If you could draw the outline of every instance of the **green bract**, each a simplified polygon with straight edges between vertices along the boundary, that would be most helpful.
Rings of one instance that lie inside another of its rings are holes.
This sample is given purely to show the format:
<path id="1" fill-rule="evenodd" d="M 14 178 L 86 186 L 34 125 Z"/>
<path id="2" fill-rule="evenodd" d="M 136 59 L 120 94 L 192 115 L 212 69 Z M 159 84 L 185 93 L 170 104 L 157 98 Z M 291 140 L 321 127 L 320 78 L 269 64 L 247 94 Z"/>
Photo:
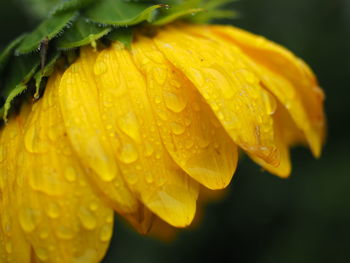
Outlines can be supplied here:
<path id="1" fill-rule="evenodd" d="M 133 36 L 133 30 L 140 25 L 161 26 L 180 19 L 195 23 L 205 23 L 212 19 L 219 18 L 228 18 L 233 16 L 232 12 L 228 12 L 220 9 L 224 5 L 234 0 L 55 0 L 44 6 L 51 8 L 48 16 L 35 30 L 16 39 L 0 53 L 0 94 L 1 98 L 0 111 L 0 118 L 6 121 L 9 113 L 16 104 L 14 100 L 24 93 L 30 91 L 33 98 L 38 99 L 46 84 L 46 80 L 52 73 L 57 62 L 61 61 L 60 65 L 67 66 L 77 57 L 79 47 L 86 45 L 91 45 L 95 48 L 102 48 L 112 41 L 119 41 L 130 49 Z M 30 0 L 35 7 L 40 6 L 41 0 Z M 40 10 L 41 15 L 46 10 Z"/>

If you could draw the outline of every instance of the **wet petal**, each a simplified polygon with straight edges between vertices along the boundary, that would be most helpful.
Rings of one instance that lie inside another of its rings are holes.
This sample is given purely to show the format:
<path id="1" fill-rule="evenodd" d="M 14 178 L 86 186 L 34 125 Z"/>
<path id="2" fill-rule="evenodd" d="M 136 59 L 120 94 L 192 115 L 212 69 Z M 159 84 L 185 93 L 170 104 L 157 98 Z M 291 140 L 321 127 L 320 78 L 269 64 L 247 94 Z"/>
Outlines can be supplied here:
<path id="1" fill-rule="evenodd" d="M 80 58 L 65 71 L 59 89 L 59 98 L 65 127 L 69 138 L 75 152 L 84 166 L 94 184 L 98 186 L 98 191 L 102 193 L 104 197 L 113 208 L 120 213 L 125 215 L 130 214 L 137 213 L 138 209 L 138 203 L 136 199 L 129 190 L 124 181 L 121 175 L 114 156 L 107 133 L 102 123 L 102 119 L 100 110 L 98 106 L 98 93 L 92 70 L 97 54 L 88 48 L 83 48 L 81 52 Z"/>
<path id="2" fill-rule="evenodd" d="M 226 130 L 234 141 L 236 143 L 246 151 L 277 167 L 280 161 L 279 154 L 274 141 L 273 126 L 273 120 L 270 114 L 271 103 L 266 98 L 265 90 L 260 85 L 259 80 L 251 71 L 240 58 L 240 54 L 234 49 L 221 49 L 220 45 L 214 41 L 200 36 L 192 36 L 176 29 L 168 27 L 157 35 L 154 40 L 158 47 L 171 63 L 181 70 L 192 82 L 210 106 Z"/>
<path id="3" fill-rule="evenodd" d="M 0 209 L 1 213 L 0 218 L 0 262 L 7 263 L 14 263 L 18 262 L 29 263 L 31 259 L 31 254 L 30 245 L 27 241 L 19 226 L 18 217 L 18 206 L 16 196 L 17 191 L 21 190 L 16 187 L 16 162 L 18 149 L 21 136 L 20 123 L 21 116 L 10 119 L 6 126 L 2 127 L 1 135 L 0 164 Z"/>
<path id="4" fill-rule="evenodd" d="M 172 160 L 163 146 L 149 100 L 148 99 L 145 80 L 134 64 L 130 55 L 120 44 L 116 43 L 109 48 L 102 51 L 98 57 L 94 70 L 99 89 L 100 107 L 106 129 L 123 174 L 130 188 L 150 210 L 170 224 L 180 227 L 190 224 L 195 212 L 198 189 L 196 183 L 191 180 Z"/>
<path id="5" fill-rule="evenodd" d="M 282 109 L 280 109 L 284 106 L 280 105 L 280 107 L 276 109 L 276 113 L 274 115 L 275 134 L 275 138 L 276 144 L 281 154 L 281 162 L 277 167 L 269 164 L 258 158 L 253 155 L 249 155 L 254 161 L 260 165 L 265 169 L 271 173 L 279 176 L 283 178 L 286 178 L 290 176 L 292 168 L 290 159 L 289 148 L 292 143 L 290 142 L 296 140 L 300 135 L 294 127 L 289 130 L 283 125 L 286 121 L 283 117 L 288 118 L 287 114 L 289 113 Z M 289 120 L 291 121 L 290 126 L 295 126 L 289 116 Z M 282 110 L 285 112 L 282 114 Z"/>
<path id="6" fill-rule="evenodd" d="M 223 39 L 227 40 L 231 43 L 238 45 L 243 52 L 259 65 L 259 67 L 254 66 L 259 75 L 265 83 L 265 84 L 275 95 L 288 110 L 299 128 L 303 130 L 311 148 L 315 156 L 319 156 L 324 138 L 325 134 L 325 125 L 323 107 L 324 95 L 318 84 L 314 75 L 310 69 L 303 61 L 296 57 L 289 51 L 278 45 L 261 37 L 252 34 L 237 28 L 231 27 L 215 26 L 210 29 Z"/>
<path id="7" fill-rule="evenodd" d="M 146 77 L 148 95 L 154 112 L 156 117 L 158 128 L 162 137 L 162 141 L 173 158 L 190 176 L 207 187 L 213 189 L 221 189 L 227 186 L 231 180 L 236 168 L 238 155 L 236 146 L 223 128 L 191 82 L 176 68 L 166 60 L 164 56 L 157 48 L 151 40 L 144 38 L 137 40 L 133 47 L 134 59 L 138 67 Z"/>
<path id="8" fill-rule="evenodd" d="M 19 209 L 18 214 L 20 226 L 33 248 L 38 262 L 48 261 L 53 262 L 99 262 L 106 252 L 112 233 L 114 215 L 112 209 L 108 208 L 96 194 L 86 180 L 87 177 L 78 160 L 74 154 L 65 131 L 62 127 L 63 123 L 58 100 L 58 88 L 61 78 L 61 74 L 57 73 L 50 77 L 45 93 L 44 98 L 34 105 L 24 129 L 24 141 L 21 145 L 18 157 L 17 168 L 17 197 Z"/>

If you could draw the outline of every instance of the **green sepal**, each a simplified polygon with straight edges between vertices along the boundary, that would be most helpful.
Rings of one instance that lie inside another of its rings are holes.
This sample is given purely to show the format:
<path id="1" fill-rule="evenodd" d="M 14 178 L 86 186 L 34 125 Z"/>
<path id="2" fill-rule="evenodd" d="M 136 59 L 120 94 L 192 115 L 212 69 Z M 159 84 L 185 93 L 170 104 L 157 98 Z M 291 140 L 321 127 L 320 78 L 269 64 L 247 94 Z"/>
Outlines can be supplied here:
<path id="1" fill-rule="evenodd" d="M 35 85 L 36 89 L 35 90 L 34 99 L 39 99 L 44 77 L 49 77 L 53 72 L 57 61 L 60 57 L 61 56 L 61 52 L 57 51 L 55 51 L 53 55 L 52 53 L 47 60 L 47 61 L 46 65 L 43 65 L 41 69 L 35 73 L 34 77 L 35 81 Z"/>
<path id="2" fill-rule="evenodd" d="M 2 107 L 3 114 L 2 118 L 6 121 L 9 110 L 10 110 L 12 101 L 19 95 L 25 91 L 28 83 L 32 78 L 39 67 L 40 63 L 40 57 L 34 54 L 29 54 L 31 55 L 17 57 L 13 56 L 9 64 L 3 74 L 3 77 L 5 74 L 6 77 L 2 83 L 3 84 L 0 93 L 1 97 L 5 99 L 5 103 Z"/>
<path id="3" fill-rule="evenodd" d="M 20 83 L 14 87 L 8 95 L 4 105 L 3 106 L 0 110 L 1 115 L 2 113 L 2 118 L 5 123 L 6 123 L 8 119 L 8 115 L 10 111 L 12 102 L 14 99 L 23 93 L 24 93 L 27 88 L 27 85 L 23 83 Z"/>
<path id="4" fill-rule="evenodd" d="M 46 39 L 50 40 L 57 36 L 67 25 L 69 23 L 77 16 L 76 12 L 68 12 L 64 13 L 50 17 L 39 25 L 33 32 L 25 36 L 21 42 L 16 50 L 16 54 L 24 54 L 29 53 L 39 48 L 41 42 Z"/>
<path id="5" fill-rule="evenodd" d="M 105 25 L 122 26 L 129 26 L 133 25 L 138 24 L 144 21 L 152 21 L 154 15 L 154 11 L 164 6 L 162 5 L 157 5 L 138 2 L 129 2 L 113 0 L 100 0 L 88 7 L 83 13 L 87 18 L 94 22 Z"/>
<path id="6" fill-rule="evenodd" d="M 73 24 L 71 27 L 66 30 L 60 38 L 58 38 L 55 44 L 58 49 L 70 49 L 75 48 L 86 45 L 95 43 L 99 39 L 109 33 L 113 29 L 110 27 L 105 27 L 94 24 L 86 21 L 86 19 L 79 17 Z"/>
<path id="7" fill-rule="evenodd" d="M 130 49 L 133 39 L 133 29 L 131 28 L 119 28 L 114 30 L 107 35 L 107 39 L 108 39 L 114 42 L 114 41 L 118 41 L 122 43 L 126 48 Z"/>

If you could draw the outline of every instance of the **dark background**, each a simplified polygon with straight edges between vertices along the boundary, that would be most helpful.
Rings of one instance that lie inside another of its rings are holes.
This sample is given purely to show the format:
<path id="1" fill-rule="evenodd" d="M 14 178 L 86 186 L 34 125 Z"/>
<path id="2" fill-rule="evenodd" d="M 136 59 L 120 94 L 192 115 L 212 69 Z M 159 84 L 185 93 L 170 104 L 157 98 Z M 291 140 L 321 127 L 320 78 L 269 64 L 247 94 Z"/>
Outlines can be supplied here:
<path id="1" fill-rule="evenodd" d="M 117 219 L 115 234 L 108 254 L 104 262 L 143 263 L 170 262 L 252 262 L 271 263 L 275 262 L 296 263 L 350 262 L 350 131 L 349 127 L 350 97 L 350 0 L 242 0 L 231 5 L 243 15 L 232 23 L 245 29 L 265 36 L 287 47 L 308 62 L 316 73 L 327 96 L 326 105 L 328 120 L 328 138 L 322 157 L 315 161 L 307 149 L 299 148 L 293 150 L 293 173 L 290 179 L 282 180 L 262 171 L 245 157 L 241 161 L 237 172 L 223 200 L 207 205 L 199 226 L 180 231 L 175 241 L 167 243 L 148 237 L 140 236 Z M 0 49 L 20 33 L 33 27 L 36 23 L 27 16 L 17 0 L 0 0 Z"/>

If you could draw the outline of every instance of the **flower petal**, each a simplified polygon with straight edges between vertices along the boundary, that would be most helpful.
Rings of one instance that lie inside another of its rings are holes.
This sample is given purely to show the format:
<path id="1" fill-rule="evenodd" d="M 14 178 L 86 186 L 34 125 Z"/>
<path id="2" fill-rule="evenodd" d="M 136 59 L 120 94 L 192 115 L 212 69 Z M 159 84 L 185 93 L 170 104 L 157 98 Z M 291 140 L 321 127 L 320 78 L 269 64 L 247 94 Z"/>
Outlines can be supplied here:
<path id="1" fill-rule="evenodd" d="M 281 160 L 279 166 L 273 166 L 265 162 L 261 159 L 257 158 L 253 155 L 249 155 L 254 161 L 260 165 L 265 169 L 271 173 L 280 176 L 278 177 L 286 178 L 290 176 L 291 170 L 291 165 L 289 149 L 290 143 L 287 134 L 292 132 L 286 130 L 284 126 L 282 125 L 283 121 L 282 122 L 280 115 L 278 118 L 276 115 L 281 111 L 280 107 L 276 110 L 274 124 L 275 124 L 275 140 L 279 150 L 281 154 Z M 293 135 L 293 139 L 297 136 Z"/>
<path id="2" fill-rule="evenodd" d="M 164 56 L 157 48 L 151 39 L 142 38 L 133 45 L 133 49 L 134 59 L 139 69 L 143 72 L 146 77 L 147 85 L 147 90 L 153 110 L 155 114 L 159 130 L 164 144 L 168 151 L 176 162 L 180 166 L 193 178 L 210 189 L 221 189 L 227 186 L 230 182 L 235 171 L 237 163 L 238 155 L 236 146 L 223 128 L 191 82 L 181 72 L 168 62 Z"/>
<path id="3" fill-rule="evenodd" d="M 226 130 L 234 141 L 236 143 L 246 151 L 277 167 L 280 161 L 279 154 L 274 141 L 273 128 L 273 120 L 269 113 L 271 106 L 269 101 L 264 99 L 265 91 L 260 85 L 259 81 L 256 77 L 240 58 L 240 55 L 235 48 L 221 49 L 220 45 L 214 41 L 200 36 L 192 36 L 174 28 L 168 27 L 157 35 L 154 39 L 158 47 L 171 63 L 181 70 L 192 82 L 210 106 Z"/>
<path id="4" fill-rule="evenodd" d="M 19 211 L 19 224 L 33 247 L 37 261 L 62 262 L 99 262 L 107 250 L 113 230 L 113 210 L 107 207 L 94 191 L 86 180 L 87 177 L 72 149 L 63 127 L 63 121 L 58 102 L 58 89 L 62 76 L 56 72 L 49 80 L 44 97 L 34 105 L 32 111 L 24 128 L 24 142 L 19 150 L 16 175 L 18 187 L 17 196 Z"/>
<path id="5" fill-rule="evenodd" d="M 289 111 L 299 128 L 303 130 L 311 148 L 315 156 L 320 156 L 321 148 L 325 135 L 325 125 L 323 107 L 324 95 L 322 91 L 319 87 L 316 79 L 309 67 L 300 59 L 296 57 L 290 52 L 282 47 L 262 37 L 257 36 L 237 28 L 231 27 L 217 26 L 210 29 L 223 39 L 227 40 L 231 43 L 238 45 L 243 52 L 260 66 L 256 70 L 264 83 Z"/>
<path id="6" fill-rule="evenodd" d="M 195 213 L 198 190 L 196 185 L 172 160 L 163 146 L 148 97 L 144 78 L 140 73 L 133 62 L 129 52 L 118 43 L 114 43 L 111 47 L 102 51 L 98 57 L 94 70 L 99 89 L 100 105 L 103 121 L 111 141 L 111 146 L 114 150 L 123 174 L 130 187 L 145 205 L 154 213 L 170 224 L 180 227 L 190 224 Z"/>
<path id="7" fill-rule="evenodd" d="M 138 201 L 129 190 L 124 181 L 121 175 L 114 156 L 110 143 L 107 132 L 104 128 L 100 110 L 98 106 L 98 93 L 92 70 L 96 59 L 97 53 L 88 48 L 82 48 L 80 58 L 66 70 L 62 78 L 59 88 L 59 99 L 65 127 L 73 148 L 91 178 L 92 182 L 97 186 L 98 190 L 115 210 L 122 214 L 130 214 L 137 213 L 139 206 Z"/>
<path id="8" fill-rule="evenodd" d="M 16 194 L 19 190 L 16 184 L 16 175 L 15 177 L 16 166 L 15 162 L 20 139 L 21 138 L 20 121 L 21 117 L 20 116 L 16 118 L 11 118 L 4 128 L 2 126 L 0 145 L 1 143 L 0 156 L 0 211 L 2 211 L 0 217 L 0 262 L 6 263 L 13 263 L 18 262 L 29 263 L 31 260 L 31 255 L 30 244 L 25 240 L 25 236 L 21 231 L 18 220 Z"/>

